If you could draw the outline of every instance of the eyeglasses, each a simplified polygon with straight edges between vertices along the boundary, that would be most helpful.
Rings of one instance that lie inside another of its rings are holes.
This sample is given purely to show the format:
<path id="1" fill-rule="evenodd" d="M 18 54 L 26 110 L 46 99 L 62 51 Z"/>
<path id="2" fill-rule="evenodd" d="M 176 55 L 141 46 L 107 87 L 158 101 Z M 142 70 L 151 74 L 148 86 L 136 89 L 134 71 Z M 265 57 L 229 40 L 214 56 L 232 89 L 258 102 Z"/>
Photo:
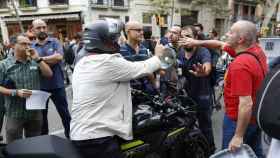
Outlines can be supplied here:
<path id="1" fill-rule="evenodd" d="M 48 27 L 44 26 L 39 26 L 34 28 L 37 30 L 46 29 Z"/>
<path id="2" fill-rule="evenodd" d="M 138 32 L 142 32 L 144 30 L 142 29 L 128 29 L 131 30 Z"/>
<path id="3" fill-rule="evenodd" d="M 179 32 L 173 31 L 169 31 L 169 33 L 173 34 L 178 35 L 181 33 Z"/>
<path id="4" fill-rule="evenodd" d="M 27 46 L 31 46 L 31 43 L 25 42 L 21 42 L 17 44 L 20 44 L 18 45 Z"/>

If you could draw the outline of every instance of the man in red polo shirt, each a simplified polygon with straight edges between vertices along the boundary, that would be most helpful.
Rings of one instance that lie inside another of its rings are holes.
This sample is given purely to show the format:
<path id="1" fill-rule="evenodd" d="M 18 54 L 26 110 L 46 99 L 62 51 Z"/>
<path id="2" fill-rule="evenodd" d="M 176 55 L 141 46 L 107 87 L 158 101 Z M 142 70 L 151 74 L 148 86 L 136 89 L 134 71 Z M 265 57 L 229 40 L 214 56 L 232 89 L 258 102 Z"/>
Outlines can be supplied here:
<path id="1" fill-rule="evenodd" d="M 226 35 L 227 37 L 227 42 L 223 42 L 214 40 L 209 40 L 201 41 L 188 38 L 182 39 L 179 43 L 185 47 L 202 46 L 212 48 L 219 48 L 228 52 L 231 56 L 235 57 L 234 61 L 230 64 L 225 77 L 224 93 L 225 107 L 225 113 L 223 129 L 223 141 L 222 148 L 228 148 L 232 151 L 235 151 L 242 143 L 249 144 L 259 158 L 264 157 L 262 153 L 261 142 L 261 133 L 256 124 L 255 118 L 252 114 L 256 99 L 256 93 L 261 84 L 268 69 L 266 61 L 266 57 L 262 49 L 256 42 L 257 33 L 256 26 L 252 23 L 248 21 L 239 21 L 234 23 Z M 204 68 L 198 65 L 196 73 L 200 73 L 204 71 Z M 242 54 L 242 52 L 252 53 L 250 54 Z"/>

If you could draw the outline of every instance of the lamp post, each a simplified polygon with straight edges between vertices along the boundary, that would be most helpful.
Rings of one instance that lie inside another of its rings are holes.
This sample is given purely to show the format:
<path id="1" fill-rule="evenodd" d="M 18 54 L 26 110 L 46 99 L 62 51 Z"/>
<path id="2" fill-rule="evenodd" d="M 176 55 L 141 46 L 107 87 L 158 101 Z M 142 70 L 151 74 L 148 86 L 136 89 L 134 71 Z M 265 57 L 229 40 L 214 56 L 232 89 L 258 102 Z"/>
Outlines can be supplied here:
<path id="1" fill-rule="evenodd" d="M 172 6 L 171 10 L 172 8 L 171 15 L 171 19 L 170 28 L 173 26 L 174 14 L 175 7 L 174 9 L 175 5 L 175 0 L 172 0 Z"/>
<path id="2" fill-rule="evenodd" d="M 19 15 L 18 9 L 16 5 L 15 0 L 11 0 L 10 2 L 15 12 L 16 17 L 20 27 L 21 33 L 24 33 L 24 30 L 22 22 Z"/>

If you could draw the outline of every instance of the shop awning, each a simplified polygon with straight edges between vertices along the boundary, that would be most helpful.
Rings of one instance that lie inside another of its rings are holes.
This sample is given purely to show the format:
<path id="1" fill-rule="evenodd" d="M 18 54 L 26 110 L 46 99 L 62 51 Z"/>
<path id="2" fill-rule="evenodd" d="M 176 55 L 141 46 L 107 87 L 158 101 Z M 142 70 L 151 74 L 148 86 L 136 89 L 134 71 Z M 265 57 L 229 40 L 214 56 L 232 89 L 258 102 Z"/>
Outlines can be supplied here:
<path id="1" fill-rule="evenodd" d="M 52 19 L 79 19 L 80 17 L 79 13 L 70 13 L 72 14 L 66 13 L 68 14 L 56 14 L 40 15 L 24 16 L 20 16 L 21 21 L 31 21 L 35 19 L 43 19 L 41 20 Z M 18 21 L 16 17 L 3 17 L 2 20 L 8 22 Z"/>

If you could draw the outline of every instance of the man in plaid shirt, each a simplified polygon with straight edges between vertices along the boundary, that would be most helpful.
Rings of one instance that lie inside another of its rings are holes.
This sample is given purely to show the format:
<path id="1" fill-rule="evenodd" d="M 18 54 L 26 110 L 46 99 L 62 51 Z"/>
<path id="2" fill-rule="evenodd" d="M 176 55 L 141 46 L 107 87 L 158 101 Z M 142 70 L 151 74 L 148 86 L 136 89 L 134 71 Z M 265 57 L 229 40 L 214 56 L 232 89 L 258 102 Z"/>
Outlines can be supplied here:
<path id="1" fill-rule="evenodd" d="M 21 35 L 18 36 L 14 51 L 15 55 L 8 58 L 0 62 L 0 91 L 5 97 L 5 102 L 7 121 L 6 129 L 7 133 L 7 144 L 14 140 L 22 138 L 24 129 L 25 137 L 29 137 L 36 136 L 41 134 L 42 114 L 41 110 L 26 110 L 25 105 L 26 99 L 32 95 L 32 90 L 40 90 L 40 76 L 50 77 L 52 76 L 52 72 L 49 66 L 40 58 L 35 50 L 30 48 L 31 42 L 27 37 Z"/>

